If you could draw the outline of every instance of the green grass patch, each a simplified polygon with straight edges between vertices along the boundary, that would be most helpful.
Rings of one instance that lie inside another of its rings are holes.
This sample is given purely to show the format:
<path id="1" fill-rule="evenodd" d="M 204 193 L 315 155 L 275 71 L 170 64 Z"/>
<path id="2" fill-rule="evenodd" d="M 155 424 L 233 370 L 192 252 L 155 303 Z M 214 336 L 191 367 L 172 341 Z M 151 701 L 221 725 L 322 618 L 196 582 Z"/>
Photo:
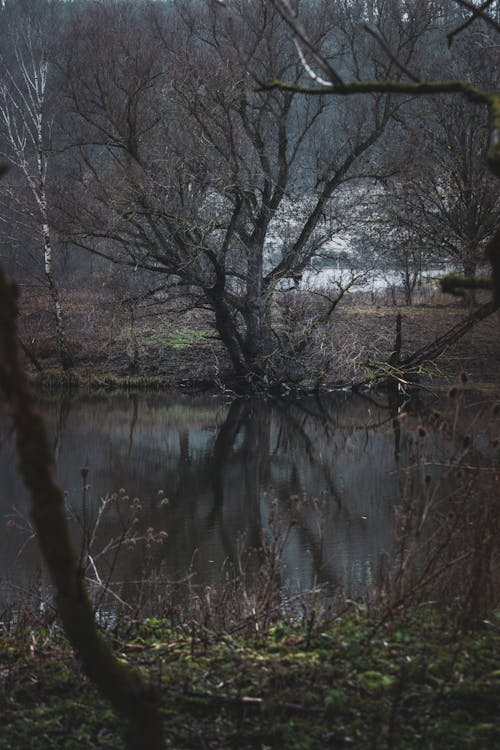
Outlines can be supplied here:
<path id="1" fill-rule="evenodd" d="M 210 330 L 202 329 L 189 329 L 179 329 L 165 333 L 156 333 L 146 337 L 144 340 L 145 346 L 164 347 L 170 347 L 176 349 L 181 349 L 189 347 L 199 343 L 213 334 Z"/>
<path id="2" fill-rule="evenodd" d="M 177 403 L 165 408 L 160 407 L 155 410 L 165 423 L 175 425 L 191 425 L 195 424 L 200 425 L 204 424 L 208 427 L 213 427 L 217 414 L 213 408 L 203 408 L 199 406 L 195 407 L 188 403 Z"/>
<path id="3" fill-rule="evenodd" d="M 335 621 L 316 625 L 312 633 L 301 623 L 278 623 L 265 634 L 219 635 L 174 628 L 168 620 L 154 619 L 128 628 L 127 636 L 116 637 L 116 652 L 145 671 L 159 690 L 169 748 L 287 748 L 300 750 L 353 747 L 362 750 L 430 748 L 448 750 L 500 747 L 500 671 L 497 664 L 500 646 L 500 621 L 496 619 L 464 631 L 452 619 L 427 609 L 378 626 L 372 616 L 354 611 Z M 2 717 L 0 748 L 120 748 L 119 722 L 80 672 L 69 648 L 58 631 L 29 630 L 0 636 L 0 709 Z"/>
<path id="4" fill-rule="evenodd" d="M 81 378 L 77 371 L 73 370 L 66 371 L 61 369 L 47 369 L 33 376 L 33 381 L 36 385 L 46 389 L 61 388 L 69 389 L 78 388 L 81 384 Z"/>
<path id="5" fill-rule="evenodd" d="M 119 375 L 111 373 L 105 373 L 98 375 L 90 375 L 84 382 L 85 385 L 93 389 L 116 390 L 135 390 L 140 391 L 144 390 L 151 391 L 157 391 L 170 388 L 174 385 L 170 379 L 162 376 L 154 375 L 149 376 L 139 375 Z"/>

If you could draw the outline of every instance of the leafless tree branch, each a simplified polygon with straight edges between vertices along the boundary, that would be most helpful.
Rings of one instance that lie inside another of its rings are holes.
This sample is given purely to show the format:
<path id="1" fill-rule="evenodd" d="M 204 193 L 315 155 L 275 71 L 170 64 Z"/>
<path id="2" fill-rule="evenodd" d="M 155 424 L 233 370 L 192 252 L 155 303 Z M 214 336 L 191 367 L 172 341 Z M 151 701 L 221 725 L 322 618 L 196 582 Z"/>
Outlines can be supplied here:
<path id="1" fill-rule="evenodd" d="M 455 29 L 448 33 L 447 37 L 448 41 L 448 46 L 451 46 L 455 37 L 471 25 L 476 19 L 480 18 L 495 29 L 498 32 L 500 32 L 500 25 L 489 15 L 485 12 L 496 0 L 485 0 L 481 6 L 477 6 L 466 0 L 454 0 L 454 2 L 470 11 L 472 15 Z"/>

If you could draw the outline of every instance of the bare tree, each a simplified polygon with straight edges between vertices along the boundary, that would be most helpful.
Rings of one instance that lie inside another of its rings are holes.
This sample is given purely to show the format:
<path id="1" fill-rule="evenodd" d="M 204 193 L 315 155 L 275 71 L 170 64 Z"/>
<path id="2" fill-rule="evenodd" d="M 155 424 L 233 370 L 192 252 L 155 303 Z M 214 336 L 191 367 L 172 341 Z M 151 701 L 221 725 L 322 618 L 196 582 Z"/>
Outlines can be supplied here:
<path id="1" fill-rule="evenodd" d="M 341 76 L 321 52 L 296 10 L 288 0 L 273 0 L 273 4 L 292 29 L 302 58 L 313 82 L 306 86 L 297 86 L 295 82 L 275 80 L 270 87 L 311 95 L 343 97 L 380 92 L 401 96 L 411 95 L 418 98 L 441 95 L 460 95 L 464 101 L 445 106 L 437 104 L 431 133 L 439 158 L 432 179 L 431 194 L 421 195 L 423 212 L 427 214 L 429 228 L 437 218 L 448 228 L 443 241 L 458 256 L 466 273 L 474 272 L 484 247 L 491 262 L 496 304 L 500 304 L 500 234 L 496 215 L 498 208 L 497 192 L 477 163 L 483 149 L 476 141 L 482 140 L 481 121 L 464 108 L 480 105 L 487 109 L 489 116 L 489 147 L 486 154 L 486 162 L 493 176 L 500 177 L 500 94 L 496 89 L 498 65 L 496 52 L 500 27 L 498 20 L 498 3 L 492 0 L 479 6 L 462 0 L 442 4 L 437 10 L 432 3 L 398 2 L 392 3 L 407 24 L 426 5 L 435 16 L 439 41 L 455 45 L 456 39 L 481 24 L 480 36 L 472 41 L 468 52 L 480 57 L 480 72 L 475 75 L 471 66 L 463 71 L 463 78 L 455 78 L 453 66 L 447 65 L 451 74 L 448 79 L 441 80 L 441 72 L 414 69 L 384 33 L 378 21 L 380 3 L 370 4 L 374 18 L 366 13 L 365 32 L 378 42 L 381 52 L 404 76 L 400 79 L 378 76 L 371 79 L 358 75 L 349 80 Z M 470 287 L 482 285 L 481 280 L 468 279 L 463 282 Z M 307 62 L 308 57 L 321 73 L 320 77 Z M 411 147 L 405 151 L 410 159 L 414 154 Z M 438 65 L 433 54 L 434 68 Z"/>
<path id="2" fill-rule="evenodd" d="M 279 358 L 274 357 L 278 343 L 272 324 L 272 296 L 298 284 L 305 270 L 331 239 L 331 225 L 327 220 L 333 196 L 344 186 L 380 174 L 373 146 L 386 136 L 396 106 L 391 98 L 376 94 L 357 101 L 354 111 L 315 96 L 305 100 L 293 91 L 259 90 L 257 82 L 276 74 L 290 76 L 298 87 L 305 73 L 283 22 L 267 2 L 236 2 L 226 8 L 212 1 L 202 6 L 184 4 L 179 11 L 147 5 L 141 11 L 128 5 L 85 7 L 75 20 L 63 64 L 71 118 L 67 126 L 81 158 L 70 189 L 67 184 L 60 202 L 60 225 L 70 242 L 114 261 L 165 275 L 173 290 L 211 312 L 217 333 L 226 347 L 240 388 L 264 388 L 281 380 Z M 335 4 L 335 24 L 328 25 L 317 12 L 314 38 L 329 57 L 345 59 L 354 68 L 380 69 L 376 43 L 366 44 L 361 55 L 354 54 L 355 20 L 341 3 Z M 338 290 L 324 309 L 334 310 Z"/>
<path id="3" fill-rule="evenodd" d="M 485 247 L 500 225 L 500 200 L 496 179 L 487 168 L 486 159 L 489 138 L 486 112 L 469 108 L 465 101 L 455 100 L 432 102 L 435 116 L 430 115 L 429 120 L 433 125 L 432 130 L 421 123 L 420 134 L 426 141 L 423 152 L 427 151 L 426 166 L 410 184 L 414 197 L 414 202 L 418 204 L 420 217 L 419 228 L 424 237 L 436 247 L 441 248 L 441 254 L 458 268 L 466 276 L 473 276 L 484 259 Z"/>
<path id="4" fill-rule="evenodd" d="M 402 229 L 404 233 L 413 235 L 412 250 L 418 253 L 419 249 L 434 257 L 435 264 L 447 264 L 470 278 L 484 260 L 485 248 L 500 225 L 500 201 L 496 178 L 487 167 L 487 154 L 489 147 L 488 110 L 484 107 L 472 106 L 462 98 L 441 95 L 414 101 L 411 114 L 401 126 L 401 158 L 406 164 L 404 173 L 389 182 L 380 202 L 383 211 L 388 214 L 388 224 Z M 485 91 L 494 90 L 500 71 L 497 57 L 490 52 L 496 37 L 495 30 L 472 28 L 455 37 L 451 49 L 442 50 L 445 27 L 437 37 L 433 33 L 428 41 L 426 58 L 419 72 L 428 78 L 437 77 L 445 63 L 454 79 L 471 80 Z M 452 12 L 454 6 L 448 6 L 448 18 L 442 18 L 442 23 L 455 28 L 456 19 Z"/>
<path id="5" fill-rule="evenodd" d="M 444 268 L 471 279 L 485 262 L 485 250 L 500 225 L 500 201 L 495 178 L 487 167 L 488 134 L 486 113 L 461 100 L 440 97 L 422 102 L 400 134 L 407 167 L 380 186 L 373 200 L 373 218 L 365 223 L 366 245 L 373 247 L 380 263 L 398 272 L 406 294 L 406 301 L 410 305 L 412 291 L 426 271 L 445 273 Z"/>
<path id="6" fill-rule="evenodd" d="M 44 277 L 51 295 L 61 365 L 66 369 L 72 368 L 73 362 L 68 344 L 59 290 L 53 269 L 53 241 L 49 217 L 48 174 L 51 143 L 51 119 L 48 109 L 49 78 L 48 37 L 41 20 L 28 15 L 12 30 L 10 39 L 13 51 L 11 59 L 0 56 L 0 126 L 3 136 L 4 147 L 0 149 L 0 154 L 20 172 L 31 199 L 27 214 L 39 234 L 43 259 Z"/>

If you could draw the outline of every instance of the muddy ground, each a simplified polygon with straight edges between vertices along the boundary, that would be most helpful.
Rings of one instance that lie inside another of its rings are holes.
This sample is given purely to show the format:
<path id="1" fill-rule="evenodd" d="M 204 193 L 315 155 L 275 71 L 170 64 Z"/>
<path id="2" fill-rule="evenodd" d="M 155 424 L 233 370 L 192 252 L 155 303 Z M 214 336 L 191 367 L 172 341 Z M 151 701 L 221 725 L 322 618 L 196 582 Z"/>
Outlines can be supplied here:
<path id="1" fill-rule="evenodd" d="M 164 304 L 146 303 L 135 310 L 133 322 L 129 309 L 108 294 L 73 291 L 65 295 L 63 301 L 70 346 L 79 374 L 160 375 L 173 386 L 202 382 L 222 382 L 229 371 L 229 361 L 212 325 L 209 314 L 198 311 L 169 311 Z M 373 303 L 360 297 L 352 297 L 335 312 L 331 325 L 332 347 L 338 347 L 339 355 L 325 381 L 331 384 L 356 380 L 366 372 L 365 363 L 385 361 L 393 350 L 397 313 L 402 313 L 402 355 L 408 354 L 427 344 L 467 315 L 468 311 L 460 301 L 437 294 L 431 301 L 410 307 L 397 307 L 382 298 Z M 424 370 L 423 379 L 438 385 L 456 381 L 461 372 L 466 372 L 472 385 L 495 387 L 500 384 L 500 315 L 496 313 L 477 325 Z M 42 290 L 30 289 L 21 294 L 20 336 L 43 370 L 59 367 L 51 304 L 47 294 Z M 36 369 L 27 359 L 28 368 Z M 352 343 L 346 350 L 345 341 Z"/>

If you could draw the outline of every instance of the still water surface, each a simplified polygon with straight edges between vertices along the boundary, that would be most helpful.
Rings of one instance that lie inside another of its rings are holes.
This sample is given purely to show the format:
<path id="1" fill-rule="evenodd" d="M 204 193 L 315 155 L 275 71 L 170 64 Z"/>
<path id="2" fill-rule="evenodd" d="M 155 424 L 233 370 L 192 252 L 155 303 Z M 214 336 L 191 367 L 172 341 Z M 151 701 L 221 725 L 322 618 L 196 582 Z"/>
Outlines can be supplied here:
<path id="1" fill-rule="evenodd" d="M 359 594 L 372 586 L 381 557 L 391 550 L 394 509 L 404 490 L 406 469 L 414 463 L 418 449 L 417 427 L 422 417 L 358 396 L 332 395 L 277 402 L 246 400 L 229 401 L 219 396 L 123 395 L 81 396 L 42 400 L 40 405 L 55 449 L 58 481 L 66 493 L 69 510 L 81 519 L 85 514 L 91 528 L 103 498 L 115 492 L 120 498 L 102 515 L 91 550 L 100 576 L 105 577 L 105 555 L 98 555 L 112 541 L 121 537 L 134 514 L 138 519 L 129 535 L 155 535 L 164 530 L 163 541 L 147 547 L 148 572 L 161 565 L 173 578 L 191 570 L 195 585 L 217 584 L 224 569 L 237 559 L 243 536 L 248 547 L 259 547 L 263 533 L 269 533 L 270 514 L 283 531 L 293 524 L 283 559 L 283 577 L 294 589 L 307 589 L 318 584 Z M 36 543 L 30 536 L 27 496 L 15 469 L 16 459 L 6 415 L 0 418 L 0 511 L 3 521 L 3 541 L 0 552 L 0 605 L 26 593 L 40 566 Z M 121 552 L 114 564 L 113 577 L 123 581 L 139 579 L 144 572 L 145 544 L 139 543 Z M 435 458 L 450 452 L 450 439 L 432 430 L 426 437 L 427 448 Z M 82 509 L 82 467 L 88 467 L 86 501 Z"/>

